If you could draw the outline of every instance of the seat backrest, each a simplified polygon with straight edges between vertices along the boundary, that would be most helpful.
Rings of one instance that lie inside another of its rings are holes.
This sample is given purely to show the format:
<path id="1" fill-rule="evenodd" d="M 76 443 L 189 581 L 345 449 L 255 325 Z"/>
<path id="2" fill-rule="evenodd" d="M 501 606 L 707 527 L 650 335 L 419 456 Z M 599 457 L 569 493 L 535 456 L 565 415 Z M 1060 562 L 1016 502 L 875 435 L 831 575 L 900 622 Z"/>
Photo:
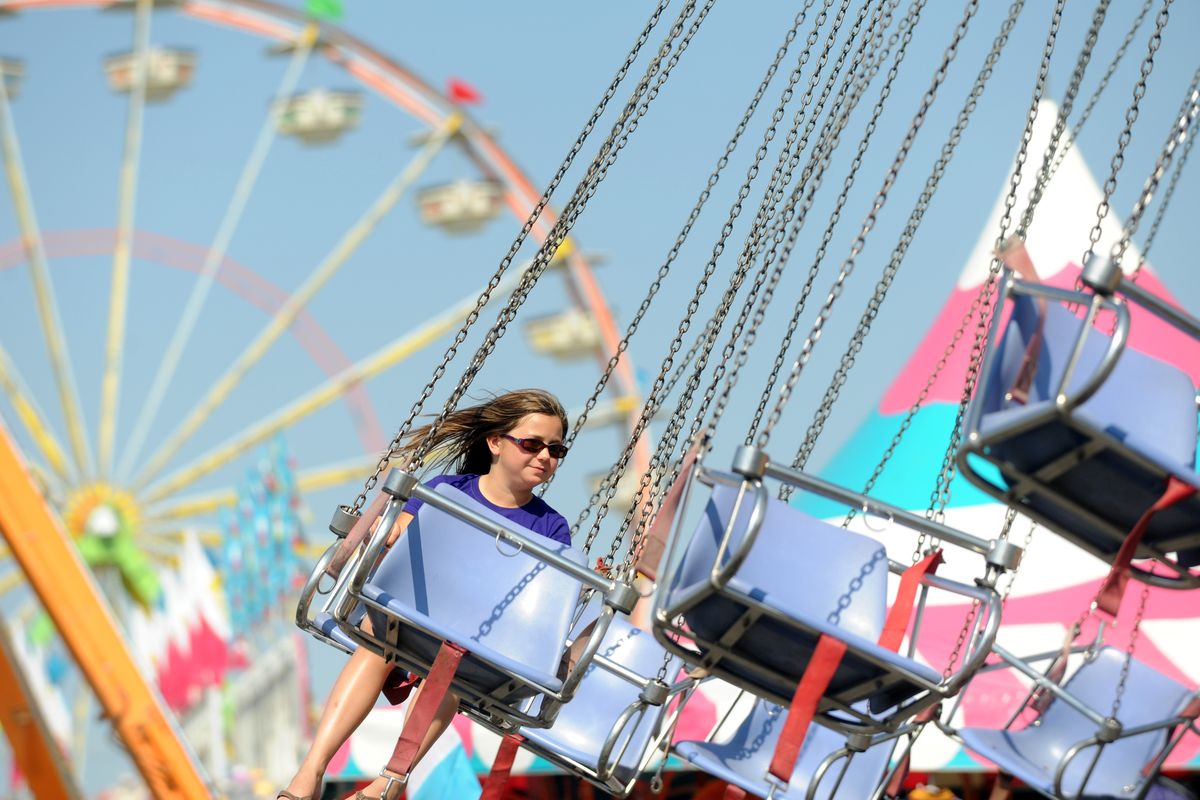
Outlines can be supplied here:
<path id="1" fill-rule="evenodd" d="M 1167 720 L 1178 714 L 1191 697 L 1191 691 L 1181 684 L 1159 673 L 1135 659 L 1131 659 L 1129 672 L 1117 717 L 1125 729 Z M 1165 742 L 1166 732 L 1162 730 L 1122 739 L 1107 746 L 1101 755 L 1089 788 L 1136 785 L 1140 771 Z M 1107 715 L 1112 707 L 1126 655 L 1113 647 L 1104 647 L 1075 671 L 1063 688 L 1095 710 Z M 1096 734 L 1096 726 L 1061 700 L 1054 700 L 1039 719 L 1036 730 L 1028 729 L 1040 749 L 1048 753 L 1060 754 L 1072 744 Z M 1080 780 L 1090 753 L 1076 759 L 1069 774 L 1075 781 Z"/>
<path id="2" fill-rule="evenodd" d="M 787 718 L 787 709 L 759 698 L 749 714 L 722 748 L 723 761 L 731 769 L 753 782 L 761 783 L 765 791 L 767 785 L 765 780 L 781 733 Z M 796 764 L 789 790 L 784 796 L 789 798 L 806 796 L 806 790 L 822 761 L 847 745 L 844 736 L 833 730 L 814 723 L 809 727 Z M 846 771 L 836 797 L 854 800 L 867 797 L 879 782 L 886 768 L 894 743 L 888 742 L 869 748 L 866 752 L 855 754 Z M 833 764 L 818 786 L 816 797 L 822 800 L 830 797 L 836 778 L 844 763 L 840 761 Z"/>
<path id="3" fill-rule="evenodd" d="M 580 581 L 509 545 L 495 542 L 479 529 L 426 502 L 382 561 L 369 583 L 386 591 L 395 600 L 455 631 L 468 648 L 473 641 L 552 675 L 557 669 L 581 588 Z M 535 537 L 448 484 L 439 484 L 434 491 L 513 530 Z M 586 563 L 581 551 L 540 537 L 540 541 L 575 563 Z"/>
<path id="4" fill-rule="evenodd" d="M 1196 389 L 1187 373 L 1170 364 L 1126 346 L 1108 379 L 1083 406 L 1093 418 L 1102 420 L 1105 428 L 1118 439 L 1134 438 L 1182 464 L 1194 465 L 1197 439 Z M 1017 378 L 1025 351 L 1038 326 L 1038 299 L 1022 295 L 1013 298 L 1012 315 L 1003 335 L 983 399 L 985 413 L 1005 407 L 1004 394 L 1011 389 Z M 1029 389 L 1029 403 L 1053 400 L 1083 322 L 1061 303 L 1047 301 L 1042 341 L 1034 380 Z M 1087 336 L 1078 366 L 1073 374 L 1069 389 L 1078 389 L 1096 369 L 1112 338 L 1106 334 L 1092 327 Z"/>
<path id="5" fill-rule="evenodd" d="M 755 598 L 791 615 L 802 614 L 822 620 L 833 618 L 840 629 L 874 640 L 881 634 L 886 609 L 888 570 L 885 548 L 871 538 L 822 521 L 772 497 L 758 537 L 748 557 L 738 571 L 739 586 Z M 714 488 L 673 580 L 672 591 L 707 580 L 727 525 L 732 523 L 731 550 L 743 541 L 749 521 L 752 497 L 748 491 L 733 520 L 739 489 L 718 483 Z"/>

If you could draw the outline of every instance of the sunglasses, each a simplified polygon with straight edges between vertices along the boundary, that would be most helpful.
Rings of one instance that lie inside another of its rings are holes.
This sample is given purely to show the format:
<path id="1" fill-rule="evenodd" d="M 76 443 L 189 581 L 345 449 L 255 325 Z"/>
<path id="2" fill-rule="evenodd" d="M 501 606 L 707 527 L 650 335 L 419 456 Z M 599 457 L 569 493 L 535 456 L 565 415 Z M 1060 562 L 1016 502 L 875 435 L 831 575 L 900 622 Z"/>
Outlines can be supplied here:
<path id="1" fill-rule="evenodd" d="M 532 454 L 540 453 L 543 449 L 547 449 L 550 456 L 556 459 L 560 459 L 564 458 L 568 451 L 567 447 L 560 443 L 549 444 L 537 438 L 520 438 L 505 434 L 500 434 L 505 438 L 509 440 L 526 452 Z"/>

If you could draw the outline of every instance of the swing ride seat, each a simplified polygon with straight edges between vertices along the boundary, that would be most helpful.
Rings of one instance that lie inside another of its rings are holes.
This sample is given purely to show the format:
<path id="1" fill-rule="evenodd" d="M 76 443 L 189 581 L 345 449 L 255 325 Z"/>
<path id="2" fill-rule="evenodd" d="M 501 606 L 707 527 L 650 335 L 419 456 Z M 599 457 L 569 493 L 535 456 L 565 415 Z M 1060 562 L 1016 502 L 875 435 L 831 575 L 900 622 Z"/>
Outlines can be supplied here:
<path id="1" fill-rule="evenodd" d="M 653 683 L 666 662 L 664 682 L 678 674 L 682 663 L 679 658 L 668 656 L 651 634 L 636 627 L 622 616 L 615 616 L 572 700 L 562 707 L 551 728 L 522 730 L 523 747 L 617 796 L 627 796 L 640 776 L 649 769 L 655 751 L 670 728 L 671 702 L 694 683 L 688 679 L 673 685 L 657 684 L 663 691 L 652 704 L 643 699 L 643 689 Z"/>
<path id="2" fill-rule="evenodd" d="M 1097 724 L 1057 696 L 1036 720 L 1021 730 L 964 728 L 958 732 L 965 747 L 1049 797 L 1118 798 L 1140 798 L 1178 738 L 1173 738 L 1170 730 L 1182 722 L 1181 713 L 1197 698 L 1196 692 L 1131 658 L 1128 676 L 1117 717 L 1123 728 L 1122 736 L 1102 747 L 1085 786 L 1083 782 L 1096 748 Z M 1113 647 L 1103 647 L 1084 661 L 1061 689 L 1104 718 L 1111 708 L 1126 656 Z"/>
<path id="3" fill-rule="evenodd" d="M 655 631 L 663 645 L 714 675 L 780 705 L 788 706 L 823 634 L 848 645 L 820 701 L 816 720 L 847 732 L 893 729 L 901 722 L 956 690 L 982 661 L 998 624 L 998 603 L 994 589 L 964 585 L 926 574 L 921 583 L 979 600 L 987 608 L 987 624 L 980 634 L 983 650 L 975 649 L 948 679 L 930 667 L 878 643 L 886 615 L 889 564 L 884 547 L 874 539 L 819 520 L 782 501 L 768 497 L 763 483 L 704 469 L 696 476 L 714 486 L 700 521 L 672 575 L 664 577 L 665 590 L 655 609 Z M 857 703 L 867 706 L 869 714 L 850 708 Z M 695 650 L 675 641 L 675 637 L 690 641 Z M 670 623 L 681 616 L 683 625 Z"/>
<path id="4" fill-rule="evenodd" d="M 777 791 L 774 797 L 789 800 L 864 800 L 874 796 L 883 779 L 896 739 L 890 735 L 860 752 L 850 751 L 845 736 L 814 723 L 805 737 L 791 780 L 784 791 Z M 770 765 L 787 715 L 786 708 L 758 698 L 750 712 L 727 741 L 719 743 L 687 740 L 678 742 L 673 746 L 674 753 L 697 768 L 726 782 L 734 784 L 753 795 L 766 798 L 775 784 L 768 778 Z M 839 779 L 834 765 L 840 760 L 849 758 Z"/>
<path id="5" fill-rule="evenodd" d="M 1200 490 L 1200 475 L 1195 470 L 1197 435 L 1196 387 L 1184 371 L 1125 346 L 1129 322 L 1126 304 L 1104 301 L 1103 307 L 1119 310 L 1114 336 L 1097 331 L 1061 303 L 1075 302 L 1087 307 L 1094 295 L 1013 281 L 1005 283 L 1005 296 L 1011 295 L 1011 316 L 1002 329 L 997 318 L 992 344 L 967 421 L 958 463 L 966 476 L 986 492 L 1035 519 L 1078 546 L 1111 563 L 1141 516 L 1162 497 L 1170 478 Z M 1150 581 L 1175 588 L 1200 585 L 1200 577 L 1187 575 L 1186 568 L 1200 564 L 1200 494 L 1194 494 L 1152 515 L 1135 556 L 1170 563 L 1178 577 Z M 1027 399 L 1022 403 L 1012 397 L 1018 384 L 1028 382 Z M 1021 376 L 1028 373 L 1027 352 L 1036 365 L 1031 381 Z M 1072 371 L 1069 362 L 1082 336 L 1080 355 Z M 981 469 L 977 458 L 992 464 L 994 470 Z"/>
<path id="6" fill-rule="evenodd" d="M 467 650 L 451 684 L 465 704 L 480 707 L 484 712 L 517 713 L 511 706 L 537 694 L 560 698 L 564 680 L 557 674 L 582 585 L 579 579 L 554 567 L 521 547 L 509 553 L 501 549 L 510 545 L 488 546 L 477 527 L 427 501 L 365 582 L 358 598 L 367 607 L 373 634 L 345 624 L 341 629 L 406 670 L 426 676 L 444 641 Z M 433 490 L 456 504 L 512 531 L 509 522 L 448 484 L 440 484 Z M 546 540 L 552 551 L 573 563 L 583 565 L 584 557 L 578 550 Z M 521 718 L 524 724 L 539 724 L 538 720 Z"/>

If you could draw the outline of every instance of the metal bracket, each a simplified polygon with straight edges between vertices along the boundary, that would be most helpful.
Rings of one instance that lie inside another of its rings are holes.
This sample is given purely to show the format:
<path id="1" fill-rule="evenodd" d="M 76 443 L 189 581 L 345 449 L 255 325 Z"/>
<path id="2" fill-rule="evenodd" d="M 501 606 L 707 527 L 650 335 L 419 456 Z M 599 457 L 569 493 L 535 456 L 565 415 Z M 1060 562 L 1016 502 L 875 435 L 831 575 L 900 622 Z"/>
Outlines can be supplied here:
<path id="1" fill-rule="evenodd" d="M 766 453 L 755 445 L 742 445 L 735 452 L 731 469 L 735 473 L 751 479 L 760 479 L 764 476 L 769 459 Z"/>
<path id="2" fill-rule="evenodd" d="M 344 539 L 350 532 L 361 516 L 361 513 L 353 511 L 352 507 L 347 505 L 339 505 L 335 510 L 330 521 L 329 526 L 330 531 L 340 539 Z"/>
<path id="3" fill-rule="evenodd" d="M 382 490 L 394 497 L 406 500 L 410 498 L 418 482 L 416 476 L 393 467 L 382 485 Z"/>
<path id="4" fill-rule="evenodd" d="M 1088 259 L 1081 272 L 1080 279 L 1082 283 L 1090 288 L 1098 294 L 1109 296 L 1117 289 L 1121 282 L 1123 274 L 1117 264 L 1107 257 L 1093 255 Z"/>

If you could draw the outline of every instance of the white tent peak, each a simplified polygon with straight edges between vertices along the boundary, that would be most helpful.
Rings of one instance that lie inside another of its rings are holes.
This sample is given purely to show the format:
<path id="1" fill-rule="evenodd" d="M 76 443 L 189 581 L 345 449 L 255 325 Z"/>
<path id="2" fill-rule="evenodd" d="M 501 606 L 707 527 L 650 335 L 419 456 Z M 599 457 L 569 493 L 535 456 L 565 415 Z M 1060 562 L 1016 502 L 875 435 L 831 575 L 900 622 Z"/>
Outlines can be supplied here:
<path id="1" fill-rule="evenodd" d="M 1045 188 L 1026 237 L 1026 246 L 1042 277 L 1046 278 L 1058 272 L 1069 263 L 1078 264 L 1088 248 L 1090 235 L 1103 194 L 1077 146 L 1071 145 Z M 1012 229 L 1026 206 L 1059 112 L 1059 106 L 1052 100 L 1043 99 L 1040 103 L 1018 190 Z M 957 282 L 958 289 L 970 289 L 982 283 L 986 277 L 1016 159 L 1014 152 L 1013 165 L 1007 173 L 992 210 Z M 1101 237 L 1096 248 L 1096 253 L 1107 254 L 1121 236 L 1123 223 L 1111 208 L 1102 222 Z M 1140 251 L 1131 243 L 1122 261 L 1125 272 L 1133 270 L 1141 260 Z M 1058 153 L 1071 142 L 1069 127 L 1059 140 Z"/>

